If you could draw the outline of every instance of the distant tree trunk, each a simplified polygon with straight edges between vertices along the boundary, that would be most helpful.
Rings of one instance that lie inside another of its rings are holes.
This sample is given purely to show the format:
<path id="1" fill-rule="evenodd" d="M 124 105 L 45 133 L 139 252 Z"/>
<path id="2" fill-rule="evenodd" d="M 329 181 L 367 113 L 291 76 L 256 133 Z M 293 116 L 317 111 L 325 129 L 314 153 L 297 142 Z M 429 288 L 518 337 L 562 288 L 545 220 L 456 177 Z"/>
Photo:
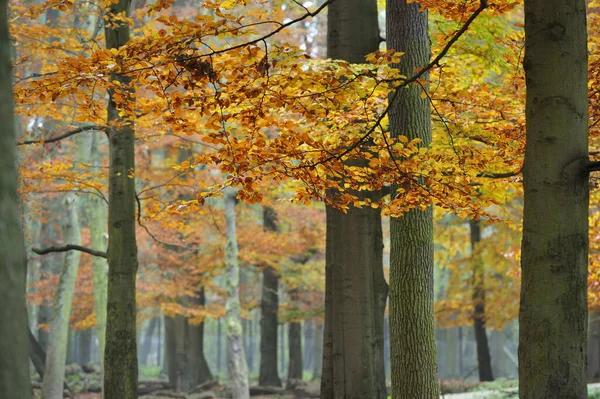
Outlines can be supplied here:
<path id="1" fill-rule="evenodd" d="M 519 397 L 523 399 L 544 398 L 586 398 L 587 344 L 587 299 L 589 176 L 587 169 L 588 155 L 588 77 L 586 15 L 586 0 L 525 0 L 525 55 L 523 63 L 527 83 L 526 106 L 526 142 L 523 172 L 524 202 L 523 236 L 521 256 L 522 279 L 519 324 Z"/>
<path id="2" fill-rule="evenodd" d="M 498 330 L 491 333 L 491 340 L 492 366 L 494 371 L 494 375 L 501 378 L 511 376 L 506 372 L 505 359 L 506 357 L 504 353 L 504 335 L 502 330 Z"/>
<path id="3" fill-rule="evenodd" d="M 459 328 L 454 327 L 444 329 L 446 346 L 444 361 L 444 373 L 443 378 L 450 379 L 460 378 L 462 371 L 460 370 L 459 359 L 459 351 L 461 344 L 459 340 Z"/>
<path id="4" fill-rule="evenodd" d="M 62 398 L 63 392 L 65 364 L 67 356 L 67 349 L 69 333 L 69 325 L 72 301 L 74 293 L 78 267 L 80 262 L 81 252 L 77 251 L 65 252 L 63 265 L 54 297 L 54 303 L 53 307 L 45 369 L 46 369 L 42 386 L 42 399 L 53 399 Z M 81 245 L 81 236 L 78 215 L 77 197 L 73 194 L 68 194 L 65 199 L 64 204 L 66 215 L 62 226 L 64 243 Z"/>
<path id="5" fill-rule="evenodd" d="M 244 350 L 243 334 L 241 320 L 241 309 L 239 291 L 239 285 L 240 273 L 238 261 L 238 251 L 235 208 L 237 193 L 233 188 L 226 189 L 225 198 L 226 233 L 227 239 L 225 251 L 226 283 L 227 294 L 226 303 L 227 335 L 227 349 L 229 370 L 232 383 L 232 391 L 233 399 L 249 399 L 249 393 L 248 372 Z"/>
<path id="6" fill-rule="evenodd" d="M 310 371 L 312 368 L 313 341 L 314 333 L 314 319 L 305 319 L 304 324 L 303 333 L 304 337 L 303 354 L 303 371 Z"/>
<path id="7" fill-rule="evenodd" d="M 85 365 L 91 363 L 92 341 L 93 336 L 92 329 L 88 328 L 88 329 L 78 331 L 79 336 L 78 343 L 78 363 L 81 365 Z"/>
<path id="8" fill-rule="evenodd" d="M 476 341 L 479 378 L 482 382 L 494 380 L 491 363 L 491 358 L 487 334 L 485 324 L 485 279 L 482 260 L 477 248 L 478 245 L 481 240 L 481 225 L 479 220 L 469 220 L 472 253 L 473 271 L 472 279 L 473 289 L 472 296 L 474 309 L 473 310 L 474 333 Z"/>
<path id="9" fill-rule="evenodd" d="M 277 338 L 279 298 L 278 275 L 272 267 L 266 266 L 263 270 L 261 305 L 260 371 L 259 372 L 259 385 L 264 386 L 281 386 L 281 381 L 278 375 L 277 360 Z M 264 205 L 263 210 L 263 222 L 265 231 L 278 232 L 276 211 L 272 208 Z"/>
<path id="10" fill-rule="evenodd" d="M 152 342 L 154 338 L 155 331 L 160 322 L 160 317 L 155 317 L 149 321 L 147 329 L 144 338 L 141 349 L 143 360 L 144 365 L 149 366 L 149 358 L 152 352 Z"/>
<path id="11" fill-rule="evenodd" d="M 106 259 L 94 256 L 92 259 L 92 263 L 94 303 L 94 308 L 96 315 L 96 333 L 98 340 L 98 347 L 100 355 L 100 360 L 101 368 L 103 371 L 106 335 L 108 264 Z M 91 196 L 88 199 L 89 206 L 87 210 L 90 224 L 91 242 L 91 248 L 99 250 L 105 250 L 107 245 L 107 211 L 105 202 L 100 198 L 96 196 Z M 90 146 L 90 159 L 89 161 L 96 170 L 100 170 L 100 149 L 99 147 L 101 136 L 100 133 L 89 135 L 91 141 Z"/>
<path id="12" fill-rule="evenodd" d="M 108 117 L 107 121 L 110 128 L 108 133 L 110 157 L 109 170 L 109 199 L 108 222 L 109 235 L 108 248 L 108 265 L 107 318 L 104 366 L 104 399 L 137 399 L 137 380 L 138 374 L 136 336 L 136 276 L 138 267 L 135 218 L 136 214 L 135 173 L 135 133 L 131 115 L 121 117 L 115 98 L 118 96 L 132 102 L 134 98 L 131 77 L 123 74 L 110 77 L 120 83 L 119 93 L 114 89 L 109 89 Z M 120 0 L 107 6 L 107 20 L 105 24 L 106 49 L 118 49 L 129 41 L 129 28 L 127 20 L 120 18 L 129 16 L 130 0 Z"/>
<path id="13" fill-rule="evenodd" d="M 288 369 L 287 388 L 292 388 L 298 384 L 298 382 L 302 381 L 303 373 L 302 339 L 302 324 L 299 322 L 292 322 L 288 324 L 288 352 L 289 354 Z"/>
<path id="14" fill-rule="evenodd" d="M 323 321 L 315 319 L 314 335 L 313 342 L 313 357 L 312 378 L 314 381 L 321 378 L 322 363 L 323 355 Z"/>
<path id="15" fill-rule="evenodd" d="M 0 398 L 18 398 L 28 399 L 32 397 L 28 355 L 28 339 L 24 331 L 28 326 L 25 295 L 26 291 L 26 272 L 24 243 L 20 217 L 19 200 L 17 193 L 16 144 L 16 129 L 12 88 L 11 42 L 8 31 L 7 0 L 0 0 L 0 121 L 0 204 L 0 295 L 0 302 L 2 306 L 0 313 Z"/>
<path id="16" fill-rule="evenodd" d="M 221 320 L 220 317 L 217 321 L 217 375 L 218 373 L 219 375 L 222 370 L 222 331 Z"/>
<path id="17" fill-rule="evenodd" d="M 347 214 L 327 205 L 326 276 L 325 322 L 321 399 L 346 398 L 386 398 L 385 377 L 383 355 L 383 317 L 387 295 L 387 286 L 383 277 L 383 247 L 380 210 L 368 207 L 362 208 L 349 207 Z M 380 38 L 378 23 L 377 1 L 348 0 L 343 2 L 333 2 L 329 7 L 328 16 L 327 51 L 330 58 L 345 60 L 352 63 L 363 63 L 365 55 L 378 49 Z M 374 192 L 353 193 L 361 199 L 367 198 L 376 201 L 381 194 Z M 348 162 L 364 162 L 359 159 Z"/>
<path id="18" fill-rule="evenodd" d="M 399 217 L 392 217 L 390 221 L 391 242 L 390 263 L 390 305 L 389 309 L 391 348 L 392 395 L 394 399 L 411 398 L 429 399 L 440 398 L 433 312 L 433 271 L 434 267 L 433 248 L 433 211 L 431 206 L 424 210 L 414 209 Z M 388 0 L 386 9 L 387 27 L 387 48 L 405 53 L 398 67 L 402 75 L 411 76 L 416 69 L 426 66 L 430 57 L 430 43 L 428 33 L 428 11 L 420 11 L 420 4 L 403 0 Z M 415 84 L 401 90 L 395 104 L 391 104 L 389 116 L 390 133 L 394 138 L 404 134 L 410 140 L 420 137 L 423 147 L 428 147 L 431 141 L 431 122 L 430 105 L 427 98 L 421 98 L 421 87 Z M 395 196 L 397 187 L 393 186 L 391 196 Z M 423 75 L 423 81 L 429 78 Z"/>

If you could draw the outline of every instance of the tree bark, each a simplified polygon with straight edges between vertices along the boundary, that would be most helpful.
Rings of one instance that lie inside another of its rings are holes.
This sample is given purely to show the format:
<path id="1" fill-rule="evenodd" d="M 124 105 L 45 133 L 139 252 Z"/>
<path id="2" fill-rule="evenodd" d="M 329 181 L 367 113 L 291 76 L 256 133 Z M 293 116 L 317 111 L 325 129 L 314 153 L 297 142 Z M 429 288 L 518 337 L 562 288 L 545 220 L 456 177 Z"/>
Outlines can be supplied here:
<path id="1" fill-rule="evenodd" d="M 249 399 L 249 392 L 248 373 L 244 349 L 243 334 L 241 320 L 241 307 L 239 293 L 239 285 L 240 273 L 238 261 L 238 247 L 237 240 L 235 206 L 237 193 L 233 188 L 227 188 L 225 195 L 225 201 L 226 231 L 227 241 L 225 251 L 226 279 L 226 288 L 227 292 L 226 305 L 227 333 L 227 350 L 229 370 L 232 383 L 232 393 L 233 399 Z"/>
<path id="2" fill-rule="evenodd" d="M 488 340 L 485 324 L 485 280 L 482 257 L 478 252 L 477 247 L 481 239 L 481 222 L 478 220 L 469 220 L 470 232 L 470 241 L 471 241 L 473 276 L 472 274 L 473 291 L 472 295 L 473 303 L 473 313 L 474 333 L 476 341 L 479 378 L 482 382 L 494 380 L 492 370 L 490 350 Z"/>
<path id="3" fill-rule="evenodd" d="M 138 265 L 135 226 L 136 205 L 135 182 L 135 159 L 133 115 L 120 116 L 118 107 L 115 101 L 117 95 L 131 101 L 135 100 L 130 76 L 116 75 L 110 79 L 119 81 L 120 87 L 118 94 L 115 89 L 109 89 L 109 103 L 107 108 L 109 129 L 108 133 L 110 157 L 109 170 L 109 199 L 108 222 L 109 229 L 108 258 L 109 269 L 108 275 L 106 342 L 104 362 L 104 399 L 137 399 L 137 376 L 138 372 L 136 338 L 136 276 Z M 127 17 L 129 13 L 130 0 L 121 0 L 108 6 L 105 28 L 106 48 L 116 50 L 129 41 L 129 28 L 127 20 L 114 18 L 119 15 Z"/>
<path id="4" fill-rule="evenodd" d="M 589 188 L 587 167 L 588 157 L 588 111 L 586 7 L 586 0 L 525 0 L 525 56 L 523 65 L 526 75 L 526 142 L 523 172 L 524 198 L 524 213 L 521 263 L 522 275 L 519 327 L 519 396 L 524 399 L 543 398 L 587 398 L 586 376 L 587 350 L 587 306 L 588 222 Z"/>
<path id="5" fill-rule="evenodd" d="M 344 398 L 368 398 L 377 399 L 386 397 L 385 377 L 383 357 L 383 315 L 387 293 L 387 286 L 383 277 L 381 215 L 379 209 L 350 207 L 346 214 L 327 205 L 326 282 L 325 323 L 321 394 L 321 399 Z M 341 59 L 354 63 L 363 63 L 365 55 L 378 49 L 380 40 L 376 1 L 349 0 L 344 2 L 334 2 L 329 6 L 328 19 L 327 49 L 329 58 Z M 353 193 L 360 198 L 378 199 L 380 194 L 375 192 Z"/>
<path id="6" fill-rule="evenodd" d="M 299 322 L 292 322 L 288 324 L 288 350 L 289 356 L 288 367 L 287 390 L 292 388 L 302 381 L 303 373 L 302 339 L 302 324 Z"/>
<path id="7" fill-rule="evenodd" d="M 260 358 L 259 385 L 264 386 L 281 386 L 281 381 L 278 374 L 277 363 L 277 337 L 279 296 L 278 289 L 279 280 L 277 273 L 272 267 L 266 266 L 263 270 L 261 305 L 261 317 Z M 278 232 L 276 211 L 273 208 L 266 206 L 263 209 L 263 222 L 265 231 Z"/>
<path id="8" fill-rule="evenodd" d="M 50 326 L 50 332 L 45 366 L 46 372 L 44 376 L 42 387 L 42 399 L 57 399 L 62 398 L 64 382 L 65 363 L 67 359 L 67 349 L 69 334 L 69 325 L 71 309 L 77 274 L 81 256 L 81 251 L 70 251 L 65 253 L 62 269 L 54 297 L 54 301 Z M 73 194 L 68 194 L 64 200 L 65 216 L 62 228 L 64 241 L 76 245 L 81 245 L 81 235 L 78 214 L 77 197 Z"/>
<path id="9" fill-rule="evenodd" d="M 16 132 L 12 86 L 11 43 L 8 30 L 7 0 L 0 0 L 0 121 L 0 179 L 0 250 L 0 302 L 2 306 L 0 313 L 0 398 L 19 398 L 28 399 L 32 397 L 28 355 L 28 338 L 24 333 L 28 325 L 25 295 L 26 289 L 26 271 L 23 234 L 21 225 L 17 187 L 16 150 Z"/>
<path id="10" fill-rule="evenodd" d="M 434 328 L 433 301 L 434 297 L 433 284 L 433 211 L 430 205 L 426 210 L 413 209 L 401 217 L 392 217 L 390 221 L 391 242 L 390 263 L 390 318 L 392 393 L 393 399 L 410 398 L 430 399 L 439 398 L 438 372 Z M 428 35 L 428 20 L 427 11 L 421 11 L 418 3 L 409 3 L 405 0 L 387 0 L 387 48 L 405 53 L 398 67 L 403 75 L 412 76 L 416 68 L 427 66 L 430 56 L 430 43 Z M 421 97 L 421 87 L 414 84 L 406 88 L 401 89 L 397 101 L 391 105 L 389 116 L 390 132 L 393 137 L 404 135 L 410 140 L 420 137 L 422 147 L 428 147 L 431 141 L 431 120 L 429 99 Z M 393 186 L 391 195 L 395 196 L 397 187 Z M 428 80 L 427 73 L 421 79 Z"/>

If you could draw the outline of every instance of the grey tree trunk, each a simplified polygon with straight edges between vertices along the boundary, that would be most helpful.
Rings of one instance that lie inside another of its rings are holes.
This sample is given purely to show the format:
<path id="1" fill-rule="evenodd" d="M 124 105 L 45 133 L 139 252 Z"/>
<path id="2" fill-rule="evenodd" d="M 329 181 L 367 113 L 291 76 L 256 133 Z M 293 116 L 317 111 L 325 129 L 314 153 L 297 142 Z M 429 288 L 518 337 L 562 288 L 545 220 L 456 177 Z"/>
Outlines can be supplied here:
<path id="1" fill-rule="evenodd" d="M 135 135 L 133 123 L 130 118 L 121 117 L 114 99 L 116 93 L 111 89 L 109 95 L 108 115 L 110 163 L 109 162 L 108 259 L 109 268 L 108 275 L 106 345 L 104 357 L 104 399 L 137 399 L 137 376 L 138 372 L 136 338 L 136 276 L 138 265 L 135 226 L 135 154 L 134 141 Z M 129 16 L 130 0 L 121 0 L 109 6 L 107 12 L 108 19 L 105 24 L 105 39 L 107 49 L 119 48 L 129 41 L 129 27 L 127 22 L 113 17 L 119 14 Z M 129 100 L 134 101 L 130 76 L 116 75 L 110 79 L 119 81 L 121 89 L 119 95 Z"/>
<path id="2" fill-rule="evenodd" d="M 93 330 L 89 328 L 84 330 L 80 330 L 77 332 L 79 336 L 78 343 L 78 363 L 83 366 L 90 363 L 91 361 L 92 348 Z"/>
<path id="3" fill-rule="evenodd" d="M 260 354 L 259 386 L 281 386 L 281 381 L 278 374 L 277 363 L 277 338 L 278 318 L 279 296 L 278 289 L 279 281 L 277 273 L 273 268 L 266 266 L 263 270 L 261 305 Z M 276 211 L 273 208 L 266 206 L 263 209 L 263 222 L 265 231 L 278 232 Z"/>
<path id="4" fill-rule="evenodd" d="M 433 282 L 434 259 L 433 254 L 433 211 L 431 206 L 424 210 L 411 210 L 401 217 L 392 217 L 390 221 L 391 242 L 390 263 L 390 342 L 393 399 L 410 398 L 430 399 L 439 398 L 438 372 L 434 328 L 433 301 L 434 297 Z M 387 0 L 387 48 L 405 53 L 398 67 L 403 75 L 412 76 L 416 68 L 427 66 L 430 56 L 430 43 L 428 35 L 428 20 L 427 11 L 421 11 L 418 3 L 407 4 L 407 0 Z M 396 103 L 391 106 L 389 117 L 390 123 L 390 132 L 393 137 L 404 135 L 410 139 L 421 138 L 423 147 L 428 147 L 431 141 L 431 124 L 430 105 L 427 98 L 421 98 L 421 88 L 416 84 L 401 90 Z M 395 195 L 396 187 L 392 187 L 392 196 Z"/>
<path id="5" fill-rule="evenodd" d="M 470 236 L 472 252 L 473 272 L 472 278 L 473 288 L 472 297 L 474 306 L 473 311 L 474 334 L 476 341 L 479 377 L 480 381 L 494 381 L 493 376 L 490 351 L 485 323 L 485 286 L 483 264 L 480 254 L 477 253 L 477 247 L 481 239 L 481 223 L 478 219 L 469 221 L 470 231 Z"/>
<path id="6" fill-rule="evenodd" d="M 325 322 L 321 393 L 321 399 L 346 398 L 368 398 L 377 399 L 386 397 L 385 376 L 383 356 L 383 317 L 387 295 L 387 286 L 383 276 L 381 215 L 379 209 L 352 207 L 345 213 L 327 206 L 326 279 Z M 342 59 L 352 63 L 363 63 L 365 55 L 378 49 L 380 39 L 376 1 L 347 0 L 343 2 L 334 2 L 329 6 L 328 17 L 327 50 L 329 58 Z M 377 200 L 380 194 L 373 192 L 354 193 L 359 197 Z"/>
<path id="7" fill-rule="evenodd" d="M 289 355 L 288 368 L 288 376 L 286 385 L 288 389 L 292 388 L 302 381 L 303 371 L 302 340 L 302 324 L 299 322 L 292 322 L 288 324 L 288 351 Z"/>
<path id="8" fill-rule="evenodd" d="M 249 392 L 248 373 L 245 354 L 241 318 L 241 307 L 239 294 L 240 274 L 238 259 L 238 247 L 237 240 L 235 206 L 237 191 L 229 187 L 225 193 L 225 201 L 226 231 L 227 241 L 225 251 L 226 281 L 226 288 L 227 292 L 226 305 L 227 335 L 227 353 L 230 376 L 232 381 L 232 395 L 233 399 L 249 399 Z"/>
<path id="9" fill-rule="evenodd" d="M 522 399 L 545 398 L 586 398 L 587 328 L 587 291 L 589 186 L 587 169 L 588 155 L 588 111 L 586 7 L 586 0 L 525 0 L 525 56 L 523 65 L 526 75 L 526 142 L 523 172 L 524 194 L 524 215 L 521 263 L 522 277 L 519 323 L 519 395 Z"/>
<path id="10" fill-rule="evenodd" d="M 149 358 L 152 352 L 152 342 L 155 335 L 155 331 L 160 323 L 160 317 L 155 317 L 149 321 L 141 348 L 142 356 L 144 365 L 149 366 Z"/>
<path id="11" fill-rule="evenodd" d="M 321 378 L 322 363 L 323 353 L 323 321 L 315 319 L 313 333 L 314 331 L 313 346 L 313 356 L 312 379 L 317 380 Z"/>
<path id="12" fill-rule="evenodd" d="M 82 252 L 76 251 L 67 251 L 64 256 L 63 265 L 54 297 L 47 354 L 46 355 L 45 373 L 42 386 L 42 399 L 59 399 L 63 397 L 64 376 L 69 334 L 69 325 L 71 308 L 75 287 L 76 278 Z M 64 243 L 81 245 L 81 234 L 78 215 L 77 197 L 73 194 L 68 194 L 64 200 L 65 216 L 62 227 Z"/>
<path id="13" fill-rule="evenodd" d="M 32 397 L 28 355 L 28 338 L 25 332 L 28 327 L 25 295 L 26 273 L 24 246 L 17 191 L 16 146 L 16 132 L 12 86 L 11 44 L 8 31 L 7 0 L 0 0 L 0 121 L 0 179 L 0 250 L 0 301 L 2 308 L 0 315 L 0 398 L 19 398 L 28 399 Z"/>

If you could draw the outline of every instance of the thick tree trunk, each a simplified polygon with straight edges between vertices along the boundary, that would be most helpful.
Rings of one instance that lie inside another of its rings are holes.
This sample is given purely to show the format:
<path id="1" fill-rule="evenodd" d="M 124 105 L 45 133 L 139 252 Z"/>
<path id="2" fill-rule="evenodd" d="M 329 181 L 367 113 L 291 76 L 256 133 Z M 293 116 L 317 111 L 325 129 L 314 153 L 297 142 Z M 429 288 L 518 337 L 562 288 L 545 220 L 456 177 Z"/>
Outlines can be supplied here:
<path id="1" fill-rule="evenodd" d="M 588 159 L 588 109 L 586 11 L 586 0 L 525 0 L 525 56 L 523 65 L 526 75 L 527 90 L 526 101 L 526 142 L 523 172 L 524 194 L 524 216 L 521 260 L 522 278 L 519 323 L 519 396 L 524 399 L 543 398 L 587 398 L 586 375 L 587 351 L 587 300 L 588 224 L 589 188 L 586 166 Z"/>
<path id="2" fill-rule="evenodd" d="M 381 215 L 378 209 L 352 207 L 345 213 L 327 206 L 326 282 L 325 323 L 321 399 L 340 398 L 385 398 L 386 394 L 383 355 L 383 315 L 388 288 L 383 277 Z M 362 64 L 365 55 L 378 49 L 380 37 L 377 16 L 377 2 L 373 1 L 348 0 L 344 2 L 334 2 L 328 8 L 328 57 Z M 378 199 L 380 193 L 354 193 L 359 197 L 367 197 L 374 200 Z"/>
<path id="3" fill-rule="evenodd" d="M 67 357 L 67 349 L 69 334 L 69 325 L 71 308 L 75 287 L 76 278 L 82 252 L 76 251 L 65 252 L 62 269 L 54 297 L 54 302 L 50 326 L 50 333 L 45 367 L 46 371 L 42 386 L 42 399 L 57 399 L 62 398 L 63 392 L 65 364 Z M 68 194 L 64 202 L 66 216 L 62 225 L 64 243 L 81 245 L 81 236 L 78 215 L 77 197 L 73 194 Z"/>
<path id="4" fill-rule="evenodd" d="M 119 81 L 121 90 L 117 94 L 114 89 L 109 90 L 109 99 L 108 112 L 110 162 L 109 167 L 109 196 L 108 227 L 109 231 L 108 256 L 107 320 L 104 365 L 104 399 L 137 399 L 137 376 L 138 372 L 136 338 L 136 276 L 138 265 L 135 226 L 135 158 L 134 137 L 133 115 L 121 116 L 114 99 L 117 95 L 131 101 L 135 100 L 130 76 L 116 75 L 110 79 Z M 105 28 L 106 48 L 116 50 L 129 41 L 129 30 L 128 21 L 113 17 L 128 16 L 130 0 L 121 0 L 108 6 Z"/>
<path id="5" fill-rule="evenodd" d="M 473 273 L 472 277 L 473 289 L 472 295 L 473 303 L 473 313 L 474 333 L 476 341 L 479 377 L 480 381 L 494 381 L 492 370 L 490 352 L 485 324 L 485 282 L 484 277 L 483 262 L 479 253 L 478 254 L 477 246 L 481 240 L 481 223 L 477 220 L 469 220 L 470 232 L 470 238 L 472 251 Z"/>
<path id="6" fill-rule="evenodd" d="M 288 389 L 292 388 L 302 381 L 303 371 L 302 340 L 302 324 L 299 322 L 292 322 L 288 324 L 288 353 L 289 353 L 287 387 Z"/>
<path id="7" fill-rule="evenodd" d="M 413 209 L 401 217 L 393 217 L 390 222 L 391 240 L 390 265 L 390 317 L 392 396 L 396 399 L 406 398 L 439 399 L 439 389 L 434 325 L 433 304 L 434 293 L 433 288 L 433 211 L 431 206 L 423 210 Z M 414 74 L 415 69 L 424 67 L 430 59 L 430 43 L 428 35 L 428 20 L 427 11 L 421 11 L 418 3 L 409 3 L 405 0 L 387 0 L 387 48 L 405 53 L 398 67 L 403 75 L 410 76 Z M 416 84 L 401 90 L 396 103 L 391 105 L 389 117 L 391 136 L 405 135 L 410 139 L 421 138 L 423 147 L 428 147 L 431 141 L 431 124 L 430 105 L 427 98 L 421 98 L 421 88 Z M 397 188 L 393 187 L 392 196 Z"/>
<path id="8" fill-rule="evenodd" d="M 227 231 L 226 229 L 227 242 L 225 250 L 226 282 L 227 295 L 226 302 L 227 336 L 227 350 L 229 370 L 232 383 L 232 393 L 233 399 L 249 399 L 249 392 L 248 373 L 244 349 L 243 334 L 241 320 L 241 307 L 239 293 L 239 285 L 240 273 L 238 261 L 238 251 L 236 225 L 235 205 L 237 193 L 234 189 L 228 188 L 225 194 L 225 211 Z"/>
<path id="9" fill-rule="evenodd" d="M 173 318 L 167 318 L 168 328 L 167 327 L 168 369 L 169 383 L 178 391 L 189 392 L 198 385 L 212 379 L 212 375 L 204 356 L 204 347 L 203 343 L 204 335 L 204 322 L 196 326 L 189 323 L 188 319 L 181 315 L 177 315 Z M 203 306 L 205 301 L 204 290 L 200 291 L 199 296 L 196 300 L 197 304 Z"/>
<path id="10" fill-rule="evenodd" d="M 19 200 L 17 192 L 16 147 L 16 131 L 12 87 L 11 45 L 8 29 L 7 8 L 8 1 L 0 0 L 0 121 L 0 179 L 0 250 L 0 302 L 2 306 L 0 313 L 0 398 L 19 398 L 28 399 L 32 397 L 28 356 L 28 339 L 24 331 L 28 327 L 25 295 L 26 271 L 23 234 L 21 228 Z"/>
<path id="11" fill-rule="evenodd" d="M 277 333 L 278 323 L 279 289 L 278 284 L 279 280 L 276 271 L 267 265 L 263 270 L 263 274 L 261 305 L 261 319 L 260 360 L 259 385 L 264 386 L 281 386 L 281 381 L 278 374 L 277 363 Z M 265 231 L 278 232 L 276 211 L 273 208 L 266 206 L 263 209 L 263 222 Z"/>

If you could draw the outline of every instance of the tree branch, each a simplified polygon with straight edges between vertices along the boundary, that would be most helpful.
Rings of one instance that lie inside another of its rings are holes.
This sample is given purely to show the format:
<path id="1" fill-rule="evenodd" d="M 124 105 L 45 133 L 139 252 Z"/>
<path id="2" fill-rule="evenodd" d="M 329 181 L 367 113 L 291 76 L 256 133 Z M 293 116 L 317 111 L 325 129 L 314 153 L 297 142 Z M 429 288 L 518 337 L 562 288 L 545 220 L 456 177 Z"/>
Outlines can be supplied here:
<path id="1" fill-rule="evenodd" d="M 107 126 L 99 125 L 90 125 L 86 126 L 82 126 L 66 132 L 58 136 L 52 138 L 31 140 L 25 140 L 17 142 L 17 146 L 27 145 L 34 144 L 43 144 L 57 142 L 64 139 L 79 133 L 93 130 L 98 131 L 102 131 L 106 132 L 109 128 Z"/>
<path id="2" fill-rule="evenodd" d="M 586 170 L 589 172 L 591 172 L 600 171 L 600 161 L 589 161 L 587 164 Z"/>
<path id="3" fill-rule="evenodd" d="M 91 255 L 100 257 L 107 258 L 107 252 L 99 251 L 89 248 L 78 245 L 67 244 L 63 246 L 52 246 L 45 248 L 41 249 L 37 248 L 32 248 L 33 252 L 39 255 L 45 255 L 50 253 L 61 252 L 65 252 L 75 250 L 90 254 Z"/>

